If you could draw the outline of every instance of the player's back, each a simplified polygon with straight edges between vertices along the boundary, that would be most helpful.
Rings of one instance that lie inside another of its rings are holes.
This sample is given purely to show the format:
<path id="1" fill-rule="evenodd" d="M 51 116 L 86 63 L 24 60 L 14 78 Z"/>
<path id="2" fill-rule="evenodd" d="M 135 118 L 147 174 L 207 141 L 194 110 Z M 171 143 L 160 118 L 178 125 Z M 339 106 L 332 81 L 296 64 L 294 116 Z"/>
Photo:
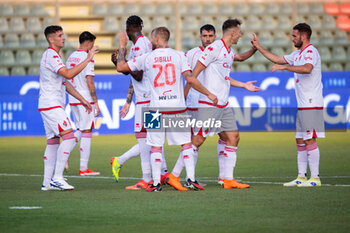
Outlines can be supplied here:
<path id="1" fill-rule="evenodd" d="M 94 60 L 91 60 L 87 66 L 77 75 L 72 79 L 68 80 L 73 86 L 87 101 L 92 102 L 92 98 L 89 90 L 86 77 L 87 75 L 94 76 Z M 66 65 L 68 69 L 70 69 L 78 65 L 86 59 L 88 54 L 86 51 L 82 50 L 77 50 L 71 54 L 67 60 Z M 70 95 L 69 96 L 69 102 L 72 103 L 80 103 L 77 99 Z"/>
<path id="2" fill-rule="evenodd" d="M 151 102 L 150 106 L 155 107 L 170 107 L 178 109 L 186 109 L 183 92 L 183 86 L 182 73 L 186 71 L 191 70 L 189 65 L 183 53 L 169 48 L 158 48 L 151 53 L 150 52 L 145 60 L 145 72 L 148 78 L 149 84 L 151 87 Z"/>

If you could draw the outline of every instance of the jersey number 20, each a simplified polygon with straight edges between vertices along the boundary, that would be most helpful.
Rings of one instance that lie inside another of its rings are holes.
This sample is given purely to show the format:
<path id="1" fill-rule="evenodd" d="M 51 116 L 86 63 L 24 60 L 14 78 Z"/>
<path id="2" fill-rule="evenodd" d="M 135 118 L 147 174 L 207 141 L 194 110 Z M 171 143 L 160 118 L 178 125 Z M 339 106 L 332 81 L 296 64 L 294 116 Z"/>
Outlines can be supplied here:
<path id="1" fill-rule="evenodd" d="M 173 85 L 176 81 L 175 67 L 174 64 L 170 63 L 168 63 L 164 65 L 164 66 L 160 64 L 154 64 L 153 67 L 159 69 L 159 70 L 154 81 L 154 87 L 162 87 L 166 84 L 170 86 L 171 85 Z M 159 79 L 163 72 L 164 70 L 165 82 L 159 82 L 158 78 Z M 171 81 L 169 78 L 169 70 L 171 74 Z"/>

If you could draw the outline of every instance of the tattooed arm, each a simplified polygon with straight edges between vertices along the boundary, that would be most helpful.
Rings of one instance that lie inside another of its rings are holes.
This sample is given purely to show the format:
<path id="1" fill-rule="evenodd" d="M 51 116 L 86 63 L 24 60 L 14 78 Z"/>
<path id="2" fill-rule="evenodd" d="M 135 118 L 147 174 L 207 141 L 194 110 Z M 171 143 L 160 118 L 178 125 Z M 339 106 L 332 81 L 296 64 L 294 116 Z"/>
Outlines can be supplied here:
<path id="1" fill-rule="evenodd" d="M 120 112 L 120 117 L 123 118 L 126 116 L 129 111 L 129 110 L 131 103 L 134 92 L 134 90 L 133 85 L 131 80 L 130 79 L 130 83 L 126 99 L 126 102 Z"/>

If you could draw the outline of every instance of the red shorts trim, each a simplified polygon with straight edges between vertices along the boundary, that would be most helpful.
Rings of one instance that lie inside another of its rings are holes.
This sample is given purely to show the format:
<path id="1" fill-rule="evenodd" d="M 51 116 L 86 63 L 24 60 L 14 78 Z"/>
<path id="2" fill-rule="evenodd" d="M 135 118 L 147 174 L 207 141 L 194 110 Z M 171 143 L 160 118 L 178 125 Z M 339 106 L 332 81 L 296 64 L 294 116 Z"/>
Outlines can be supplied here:
<path id="1" fill-rule="evenodd" d="M 42 111 L 46 111 L 58 108 L 63 108 L 60 106 L 53 106 L 55 107 L 44 108 L 40 108 L 37 110 Z"/>
<path id="2" fill-rule="evenodd" d="M 205 101 L 197 101 L 200 103 L 209 105 L 214 106 L 219 108 L 223 108 L 227 107 L 229 102 L 228 102 L 224 105 L 215 105 L 212 103 Z"/>

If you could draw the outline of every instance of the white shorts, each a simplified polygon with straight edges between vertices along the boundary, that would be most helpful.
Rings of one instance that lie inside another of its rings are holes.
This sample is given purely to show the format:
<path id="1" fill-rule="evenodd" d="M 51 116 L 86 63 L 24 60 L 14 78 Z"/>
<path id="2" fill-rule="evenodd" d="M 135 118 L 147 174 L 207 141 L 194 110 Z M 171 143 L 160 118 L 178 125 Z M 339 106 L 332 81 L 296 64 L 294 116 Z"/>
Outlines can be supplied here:
<path id="1" fill-rule="evenodd" d="M 134 132 L 141 132 L 141 131 L 143 127 L 143 110 L 147 110 L 144 108 L 147 108 L 149 106 L 149 102 L 145 101 L 147 102 L 144 102 L 136 103 L 135 111 L 134 124 Z"/>
<path id="2" fill-rule="evenodd" d="M 324 123 L 323 110 L 298 110 L 297 114 L 296 125 L 296 138 L 301 138 L 304 140 L 312 139 L 313 137 L 318 138 L 324 138 L 325 136 L 325 130 Z"/>
<path id="3" fill-rule="evenodd" d="M 225 131 L 233 131 L 238 130 L 238 129 L 235 117 L 233 111 L 233 109 L 229 107 L 222 108 L 214 107 L 201 107 L 198 109 L 197 116 L 197 121 L 205 122 L 209 122 L 209 126 L 203 125 L 203 127 L 195 127 L 194 130 L 194 135 L 202 135 L 203 137 L 212 136 L 213 136 L 218 133 Z M 219 128 L 217 123 L 221 123 Z"/>
<path id="4" fill-rule="evenodd" d="M 44 111 L 40 111 L 44 124 L 45 131 L 47 139 L 48 139 L 52 138 L 56 136 L 60 136 L 60 132 L 67 130 L 72 128 L 71 124 L 63 108 L 55 108 L 53 109 Z"/>
<path id="5" fill-rule="evenodd" d="M 78 129 L 82 131 L 83 130 L 88 130 L 94 128 L 95 124 L 95 118 L 94 116 L 95 112 L 95 108 L 94 104 L 91 104 L 92 108 L 92 109 L 91 113 L 88 113 L 83 105 L 70 105 L 76 127 Z"/>
<path id="6" fill-rule="evenodd" d="M 164 143 L 165 143 L 165 139 L 167 139 L 168 145 L 181 145 L 189 143 L 191 143 L 191 129 L 189 128 L 176 129 L 174 128 L 162 128 L 161 130 L 157 130 L 147 129 L 147 144 L 152 146 L 159 147 L 163 147 Z M 166 114 L 168 118 L 169 117 L 175 119 L 184 119 L 188 118 L 186 111 L 185 113 L 177 114 Z M 164 117 L 164 115 L 161 116 Z"/>

